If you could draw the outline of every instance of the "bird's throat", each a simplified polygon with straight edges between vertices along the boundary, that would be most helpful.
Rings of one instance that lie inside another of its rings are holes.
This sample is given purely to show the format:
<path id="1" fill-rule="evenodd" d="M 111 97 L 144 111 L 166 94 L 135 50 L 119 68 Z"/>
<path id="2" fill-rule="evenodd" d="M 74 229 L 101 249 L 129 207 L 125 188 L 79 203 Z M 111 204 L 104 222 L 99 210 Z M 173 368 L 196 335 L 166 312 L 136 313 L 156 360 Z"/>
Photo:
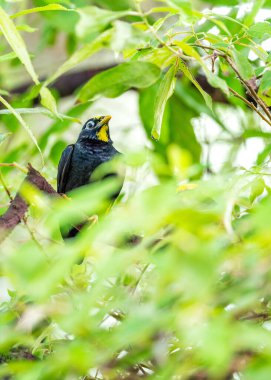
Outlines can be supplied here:
<path id="1" fill-rule="evenodd" d="M 100 141 L 107 142 L 109 141 L 109 135 L 108 133 L 109 129 L 108 125 L 103 125 L 100 130 L 97 134 L 97 137 Z"/>

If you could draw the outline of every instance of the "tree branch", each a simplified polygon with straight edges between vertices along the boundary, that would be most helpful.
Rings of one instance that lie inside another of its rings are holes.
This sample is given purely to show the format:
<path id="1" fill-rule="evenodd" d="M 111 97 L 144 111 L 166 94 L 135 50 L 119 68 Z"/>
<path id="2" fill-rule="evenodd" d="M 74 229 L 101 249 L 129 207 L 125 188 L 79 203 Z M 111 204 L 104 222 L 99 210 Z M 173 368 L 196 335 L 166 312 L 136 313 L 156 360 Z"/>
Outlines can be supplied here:
<path id="1" fill-rule="evenodd" d="M 29 206 L 29 205 L 21 196 L 19 191 L 13 200 L 12 200 L 8 209 L 0 218 L 0 241 L 1 243 L 23 219 L 26 212 Z M 59 195 L 40 173 L 29 164 L 28 165 L 28 172 L 26 177 L 24 181 L 33 185 L 43 192 L 47 193 L 52 195 L 59 196 Z"/>

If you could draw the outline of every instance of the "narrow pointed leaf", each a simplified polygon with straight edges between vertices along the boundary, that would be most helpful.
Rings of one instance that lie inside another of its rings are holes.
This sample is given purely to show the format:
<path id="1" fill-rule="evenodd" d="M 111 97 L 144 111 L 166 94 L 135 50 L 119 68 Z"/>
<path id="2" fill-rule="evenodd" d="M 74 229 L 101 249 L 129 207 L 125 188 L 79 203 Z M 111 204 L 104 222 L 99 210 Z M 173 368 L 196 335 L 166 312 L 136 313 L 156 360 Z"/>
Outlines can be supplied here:
<path id="1" fill-rule="evenodd" d="M 56 103 L 55 99 L 50 90 L 46 87 L 42 87 L 40 91 L 41 100 L 41 104 L 46 108 L 50 110 L 51 112 L 57 116 L 58 116 L 57 106 Z"/>
<path id="2" fill-rule="evenodd" d="M 76 66 L 80 63 L 88 58 L 94 54 L 107 45 L 107 43 L 110 39 L 112 33 L 112 29 L 111 29 L 101 34 L 101 35 L 91 43 L 85 44 L 70 57 L 64 64 L 59 67 L 56 71 L 45 83 L 45 86 L 53 82 L 59 77 Z"/>
<path id="3" fill-rule="evenodd" d="M 205 101 L 207 106 L 211 109 L 212 109 L 212 100 L 210 96 L 205 92 L 197 81 L 193 76 L 192 74 L 184 62 L 180 61 L 180 62 L 179 66 L 185 76 L 191 81 L 201 94 L 203 97 Z"/>
<path id="4" fill-rule="evenodd" d="M 177 69 L 176 65 L 170 68 L 161 81 L 157 94 L 155 103 L 154 124 L 152 131 L 152 136 L 155 140 L 159 139 L 161 133 L 161 129 L 165 108 L 168 100 L 172 95 L 174 91 L 176 81 L 176 77 L 175 77 Z"/>
<path id="5" fill-rule="evenodd" d="M 17 29 L 15 25 L 8 15 L 1 6 L 0 9 L 0 28 L 7 41 L 17 56 L 25 66 L 28 72 L 35 84 L 39 83 L 38 77 L 34 69 L 24 41 Z"/>
<path id="6" fill-rule="evenodd" d="M 49 5 L 38 7 L 27 9 L 24 10 L 16 13 L 10 16 L 12 19 L 25 15 L 33 13 L 35 13 L 47 11 L 54 11 L 59 10 L 63 11 L 64 10 L 69 11 L 69 9 L 68 9 L 63 6 L 59 4 L 49 4 Z"/>
<path id="7" fill-rule="evenodd" d="M 18 112 L 1 96 L 0 97 L 0 101 L 15 117 L 20 123 L 26 131 L 37 148 L 41 156 L 42 164 L 43 166 L 44 162 L 44 159 L 40 148 L 36 139 L 34 135 L 29 127 Z"/>

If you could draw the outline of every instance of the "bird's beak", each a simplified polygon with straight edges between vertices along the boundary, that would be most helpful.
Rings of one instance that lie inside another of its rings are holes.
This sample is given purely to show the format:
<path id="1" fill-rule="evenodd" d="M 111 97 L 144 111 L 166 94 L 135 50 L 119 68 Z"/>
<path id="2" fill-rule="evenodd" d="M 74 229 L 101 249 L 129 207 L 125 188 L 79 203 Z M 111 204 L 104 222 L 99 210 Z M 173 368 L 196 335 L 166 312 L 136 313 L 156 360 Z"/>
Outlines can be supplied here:
<path id="1" fill-rule="evenodd" d="M 107 116 L 106 116 L 98 123 L 96 127 L 97 129 L 103 127 L 101 126 L 107 125 L 109 121 L 110 121 L 112 117 L 109 115 Z"/>

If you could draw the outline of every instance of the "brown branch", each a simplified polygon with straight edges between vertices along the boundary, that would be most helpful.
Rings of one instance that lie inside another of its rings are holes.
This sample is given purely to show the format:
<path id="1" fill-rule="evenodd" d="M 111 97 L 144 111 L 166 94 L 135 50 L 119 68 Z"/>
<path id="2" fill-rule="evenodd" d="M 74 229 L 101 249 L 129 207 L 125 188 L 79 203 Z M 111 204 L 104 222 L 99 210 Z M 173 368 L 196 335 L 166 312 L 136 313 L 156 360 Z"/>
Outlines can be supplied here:
<path id="1" fill-rule="evenodd" d="M 54 83 L 50 84 L 50 88 L 57 90 L 61 98 L 72 95 L 77 89 L 91 79 L 91 78 L 100 73 L 115 66 L 116 65 L 106 65 L 108 66 L 103 66 L 96 68 L 83 70 L 78 72 L 74 72 L 66 74 L 57 79 Z M 18 87 L 13 88 L 11 91 L 11 96 L 18 94 L 22 94 L 29 90 L 33 86 L 30 82 L 22 85 Z M 42 78 L 42 80 L 46 80 L 48 78 Z"/>
<path id="2" fill-rule="evenodd" d="M 270 111 L 265 103 L 258 95 L 253 87 L 253 86 L 249 80 L 244 80 L 240 73 L 237 69 L 233 61 L 227 55 L 224 57 L 225 59 L 234 71 L 238 77 L 241 82 L 247 90 L 250 95 L 255 101 L 256 103 L 260 105 L 267 116 L 270 121 L 271 119 L 271 115 Z"/>
<path id="3" fill-rule="evenodd" d="M 229 86 L 229 91 L 236 97 L 240 99 L 252 109 L 268 124 L 271 126 L 271 121 L 266 118 L 257 108 L 253 103 L 249 101 L 241 95 L 231 88 Z"/>
<path id="4" fill-rule="evenodd" d="M 94 76 L 110 68 L 115 67 L 112 65 L 90 70 L 83 70 L 79 72 L 75 72 L 64 75 L 51 84 L 50 87 L 56 90 L 59 94 L 61 98 L 72 95 L 77 89 L 83 85 Z M 213 101 L 218 102 L 225 103 L 229 103 L 222 91 L 218 89 L 211 86 L 203 75 L 200 74 L 196 76 L 197 80 L 206 92 L 212 97 Z M 15 88 L 11 90 L 11 97 L 24 93 L 30 89 L 32 85 L 31 83 L 26 83 L 19 87 Z M 38 98 L 34 99 L 34 104 L 38 104 Z"/>
<path id="5" fill-rule="evenodd" d="M 19 191 L 15 197 L 10 204 L 9 208 L 0 218 L 0 242 L 2 242 L 23 219 L 29 205 L 21 196 Z M 29 163 L 28 168 L 28 173 L 24 181 L 34 186 L 40 190 L 46 193 L 54 195 L 59 195 L 40 173 L 36 170 Z"/>

